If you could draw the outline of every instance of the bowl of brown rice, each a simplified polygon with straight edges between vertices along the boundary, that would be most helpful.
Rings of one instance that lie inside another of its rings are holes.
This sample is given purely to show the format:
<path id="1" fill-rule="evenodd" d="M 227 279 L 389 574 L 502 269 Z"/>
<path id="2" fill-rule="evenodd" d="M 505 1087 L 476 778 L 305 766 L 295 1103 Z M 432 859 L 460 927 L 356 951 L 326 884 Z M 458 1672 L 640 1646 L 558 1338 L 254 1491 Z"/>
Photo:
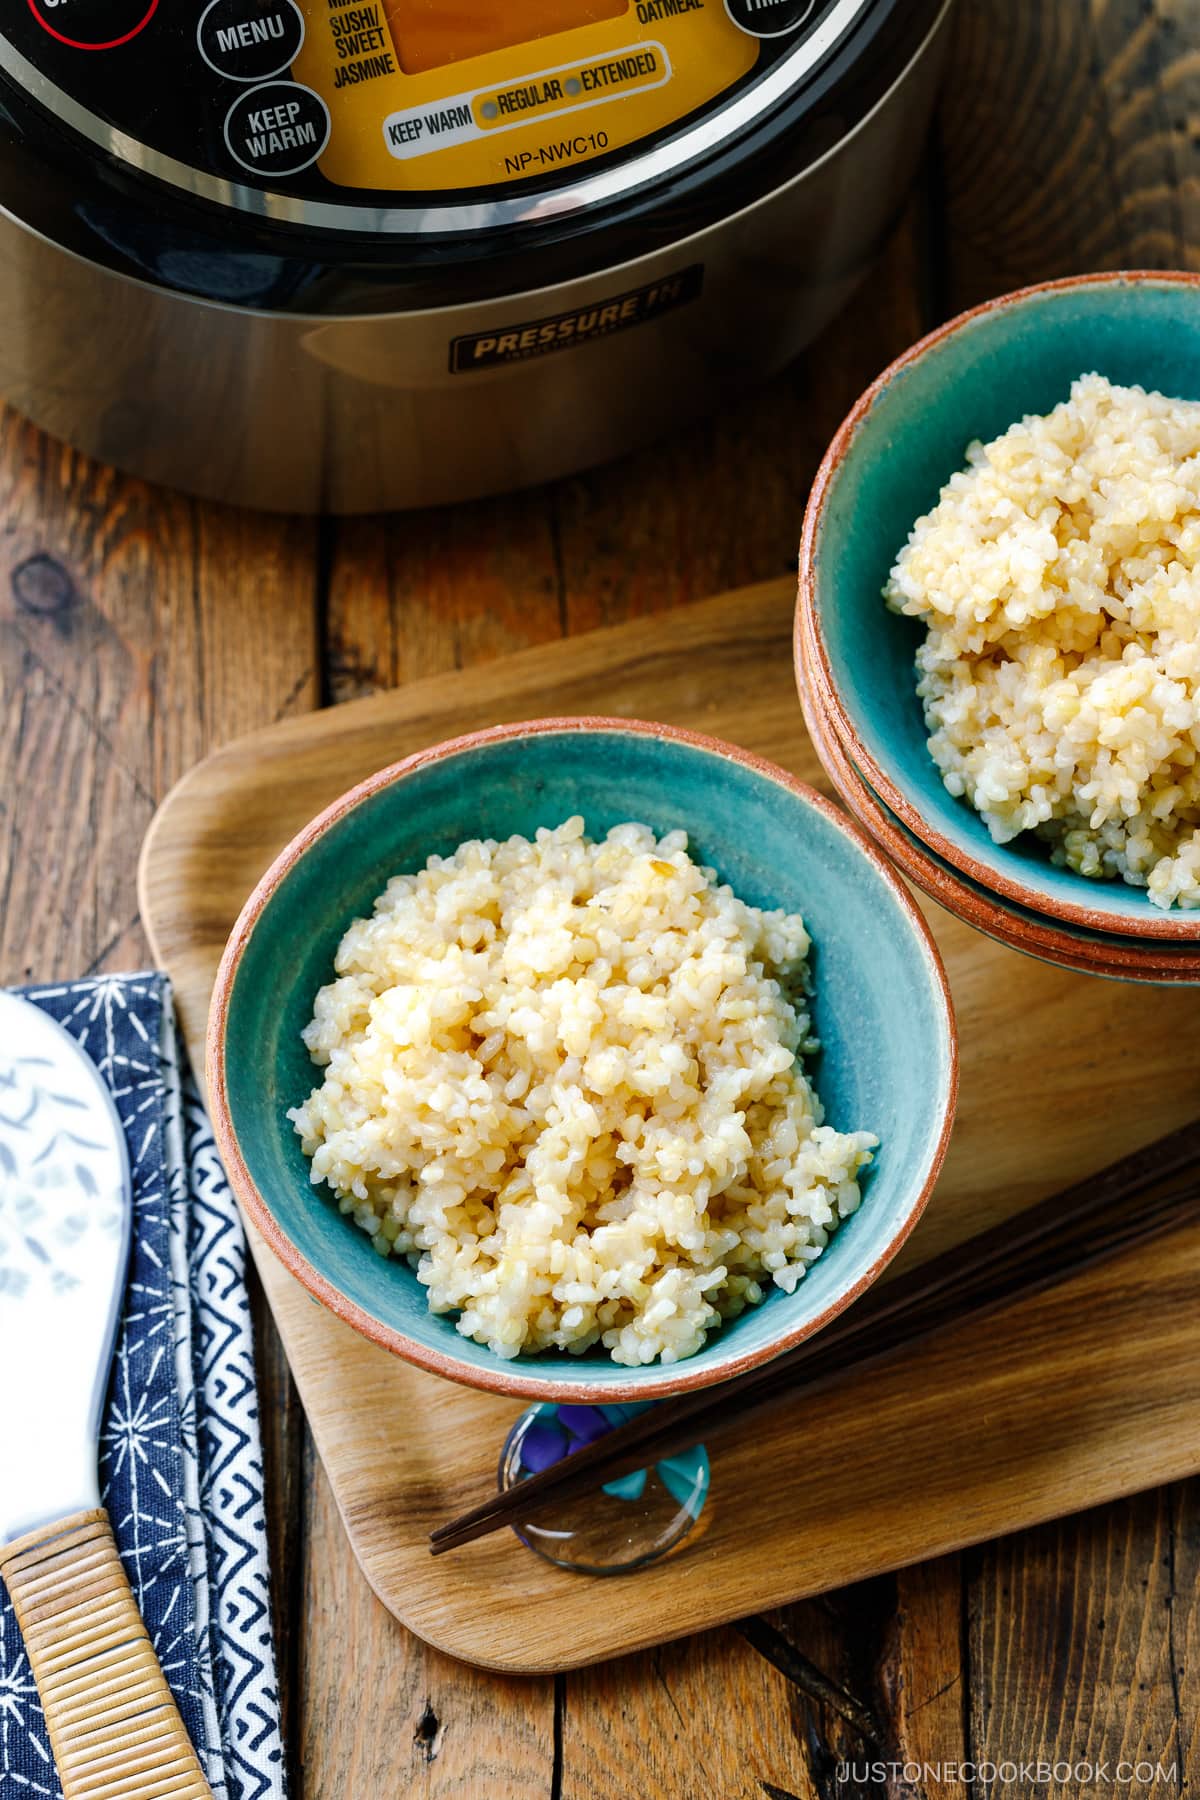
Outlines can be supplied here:
<path id="1" fill-rule="evenodd" d="M 208 1082 L 217 1138 L 238 1198 L 276 1253 L 320 1301 L 373 1341 L 430 1370 L 469 1384 L 532 1399 L 598 1401 L 647 1399 L 718 1381 L 781 1352 L 830 1321 L 880 1273 L 918 1221 L 942 1161 L 954 1112 L 957 1061 L 952 1013 L 940 959 L 918 910 L 892 869 L 844 814 L 782 770 L 719 741 L 636 720 L 575 719 L 506 726 L 434 747 L 372 777 L 334 803 L 285 849 L 247 903 L 223 958 L 210 1017 Z"/>
<path id="2" fill-rule="evenodd" d="M 1187 273 L 1137 272 L 1073 278 L 1005 296 L 952 321 L 914 347 L 871 386 L 839 430 L 816 481 L 803 528 L 796 655 L 841 746 L 888 809 L 949 870 L 1030 912 L 1120 939 L 1190 942 L 1200 939 L 1200 279 Z"/>

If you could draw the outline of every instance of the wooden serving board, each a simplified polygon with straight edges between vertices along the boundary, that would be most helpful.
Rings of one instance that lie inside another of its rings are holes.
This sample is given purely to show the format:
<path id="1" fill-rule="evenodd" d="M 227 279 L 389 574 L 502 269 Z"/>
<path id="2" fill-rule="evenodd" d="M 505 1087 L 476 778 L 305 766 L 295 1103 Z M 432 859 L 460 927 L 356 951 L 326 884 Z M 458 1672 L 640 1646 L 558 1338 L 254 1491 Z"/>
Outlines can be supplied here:
<path id="1" fill-rule="evenodd" d="M 362 1339 L 314 1303 L 260 1242 L 255 1257 L 344 1521 L 366 1577 L 385 1604 L 421 1637 L 465 1661 L 516 1672 L 562 1669 L 636 1649 L 1200 1470 L 1200 1231 L 1189 1231 L 930 1345 L 807 1406 L 802 1399 L 715 1448 L 711 1504 L 684 1550 L 651 1570 L 599 1583 L 552 1569 L 504 1533 L 434 1562 L 426 1533 L 486 1492 L 515 1404 L 424 1375 Z M 146 841 L 139 880 L 143 915 L 157 958 L 173 979 L 185 1034 L 199 1068 L 211 982 L 227 935 L 251 886 L 294 831 L 349 784 L 417 748 L 489 723 L 563 713 L 603 712 L 662 719 L 737 740 L 829 791 L 805 733 L 790 673 L 792 583 L 780 581 L 274 726 L 222 748 L 190 772 L 163 803 Z M 1146 1143 L 1200 1113 L 1200 1010 L 1193 992 L 1126 985 L 1063 972 L 1005 950 L 923 901 L 947 961 L 962 1038 L 962 1090 L 958 1124 L 941 1184 L 898 1267 L 936 1252 Z"/>

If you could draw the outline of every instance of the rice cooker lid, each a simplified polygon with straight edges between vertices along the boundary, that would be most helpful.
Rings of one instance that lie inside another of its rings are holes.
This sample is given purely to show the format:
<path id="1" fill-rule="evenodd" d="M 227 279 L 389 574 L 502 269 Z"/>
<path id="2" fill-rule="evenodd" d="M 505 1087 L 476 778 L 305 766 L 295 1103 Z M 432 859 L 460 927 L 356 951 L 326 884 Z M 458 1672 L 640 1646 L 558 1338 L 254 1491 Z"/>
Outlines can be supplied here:
<path id="1" fill-rule="evenodd" d="M 373 235 L 473 235 L 509 224 L 529 228 L 601 206 L 676 175 L 739 140 L 819 74 L 870 13 L 892 12 L 882 0 L 455 0 L 168 0 L 13 0 L 0 31 L 0 66 L 17 88 L 67 131 L 130 172 L 258 224 Z"/>

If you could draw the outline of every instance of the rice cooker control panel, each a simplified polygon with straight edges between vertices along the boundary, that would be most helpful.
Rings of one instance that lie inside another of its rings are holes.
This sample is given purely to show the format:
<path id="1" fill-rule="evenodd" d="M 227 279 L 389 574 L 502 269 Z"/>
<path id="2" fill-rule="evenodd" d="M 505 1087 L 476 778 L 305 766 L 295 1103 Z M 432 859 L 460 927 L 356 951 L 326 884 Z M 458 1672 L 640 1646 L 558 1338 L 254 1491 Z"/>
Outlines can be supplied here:
<path id="1" fill-rule="evenodd" d="M 628 153 L 713 113 L 788 60 L 799 80 L 824 57 L 870 0 L 456 0 L 131 0 L 13 0 L 0 31 L 0 62 L 37 100 L 111 152 L 176 181 L 193 173 L 202 191 L 216 178 L 234 204 L 252 204 L 256 188 L 330 200 L 483 193 L 524 183 L 552 188 L 581 167 Z"/>

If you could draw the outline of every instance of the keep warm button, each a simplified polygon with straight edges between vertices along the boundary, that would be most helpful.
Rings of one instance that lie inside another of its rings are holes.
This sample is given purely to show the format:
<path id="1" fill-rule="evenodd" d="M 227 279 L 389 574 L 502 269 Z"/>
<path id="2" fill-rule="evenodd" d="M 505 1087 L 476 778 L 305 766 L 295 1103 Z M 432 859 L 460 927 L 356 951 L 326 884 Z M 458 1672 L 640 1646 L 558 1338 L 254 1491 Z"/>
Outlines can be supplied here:
<path id="1" fill-rule="evenodd" d="M 230 153 L 242 167 L 259 176 L 282 176 L 297 173 L 317 160 L 329 142 L 330 116 L 323 100 L 314 91 L 294 82 L 269 82 L 240 95 L 228 112 L 225 123 L 225 140 Z"/>

